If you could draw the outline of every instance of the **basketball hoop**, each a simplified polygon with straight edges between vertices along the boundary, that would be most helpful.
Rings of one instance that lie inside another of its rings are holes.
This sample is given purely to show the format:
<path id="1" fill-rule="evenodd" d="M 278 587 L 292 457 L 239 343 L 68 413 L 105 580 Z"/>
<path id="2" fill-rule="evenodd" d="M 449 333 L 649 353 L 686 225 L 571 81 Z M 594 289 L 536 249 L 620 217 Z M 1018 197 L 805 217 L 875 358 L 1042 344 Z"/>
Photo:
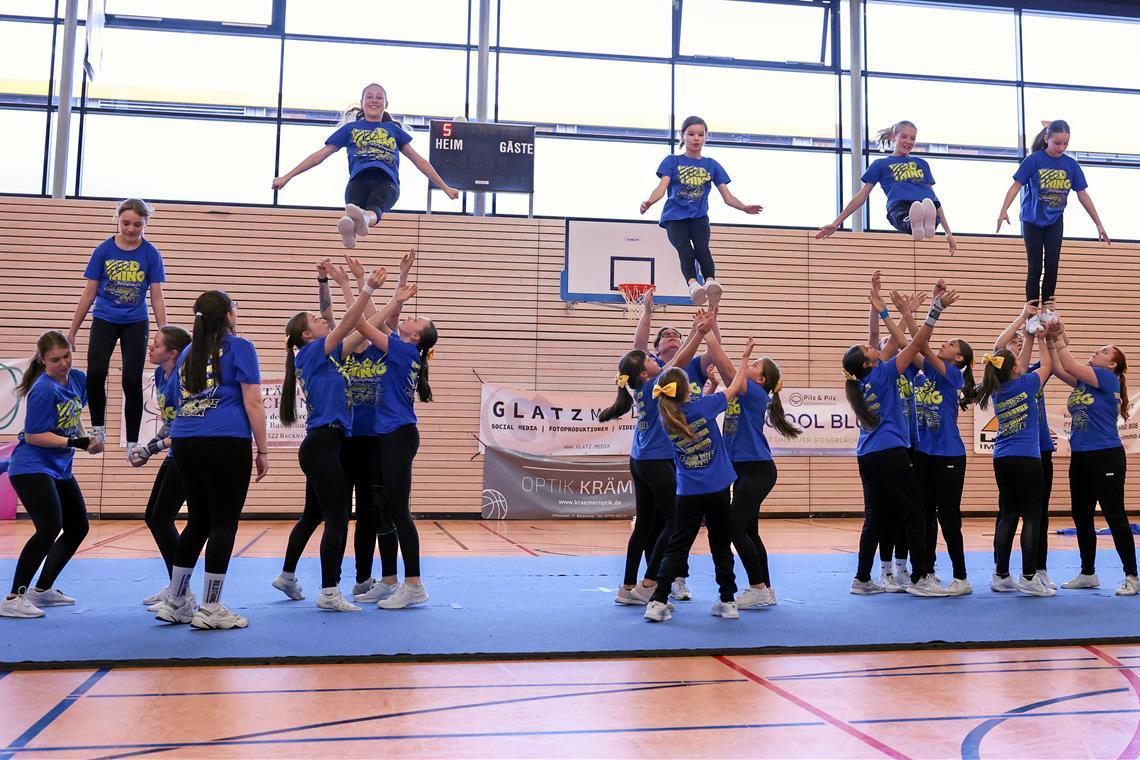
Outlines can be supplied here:
<path id="1" fill-rule="evenodd" d="M 625 302 L 625 312 L 628 319 L 632 321 L 638 321 L 644 313 L 646 297 L 655 291 L 655 285 L 640 283 L 620 283 L 617 287 Z"/>

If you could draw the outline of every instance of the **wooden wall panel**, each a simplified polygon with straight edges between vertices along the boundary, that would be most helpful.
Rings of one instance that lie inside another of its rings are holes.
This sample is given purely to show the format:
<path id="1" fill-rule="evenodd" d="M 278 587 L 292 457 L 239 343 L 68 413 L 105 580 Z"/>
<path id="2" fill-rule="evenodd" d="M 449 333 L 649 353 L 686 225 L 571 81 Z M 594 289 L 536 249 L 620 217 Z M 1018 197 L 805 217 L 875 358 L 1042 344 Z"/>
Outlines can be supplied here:
<path id="1" fill-rule="evenodd" d="M 418 512 L 477 513 L 480 507 L 482 463 L 476 441 L 480 379 L 548 390 L 610 391 L 615 361 L 630 344 L 633 327 L 617 309 L 585 303 L 568 312 L 558 293 L 564 254 L 564 220 L 392 214 L 354 252 L 369 265 L 384 264 L 394 271 L 404 250 L 415 245 L 420 253 L 413 277 L 421 291 L 405 313 L 431 316 L 442 336 L 431 374 L 436 402 L 420 405 L 422 444 L 416 461 L 413 507 Z M 749 335 L 782 365 L 786 385 L 840 386 L 839 357 L 849 344 L 866 338 L 868 275 L 882 269 L 885 288 L 926 288 L 939 275 L 963 291 L 965 298 L 940 321 L 937 337 L 966 337 L 980 358 L 1023 299 L 1024 250 L 1018 238 L 960 237 L 957 257 L 949 258 L 942 240 L 918 244 L 897 233 L 840 234 L 817 242 L 810 231 L 717 225 L 712 238 L 720 280 L 727 286 L 720 323 L 727 347 L 734 356 Z M 239 302 L 240 331 L 258 346 L 264 376 L 281 375 L 283 324 L 294 311 L 315 308 L 314 263 L 320 256 L 343 254 L 332 211 L 166 204 L 160 208 L 146 235 L 164 254 L 169 281 L 165 288 L 170 322 L 189 325 L 192 301 L 204 288 L 224 288 Z M 66 329 L 83 284 L 82 271 L 93 247 L 114 232 L 109 203 L 12 197 L 0 199 L 0 250 L 8 274 L 0 283 L 0 357 L 29 355 L 35 337 L 46 328 Z M 1065 243 L 1058 295 L 1079 357 L 1091 352 L 1099 341 L 1116 340 L 1126 352 L 1136 352 L 1137 311 L 1127 296 L 1140 286 L 1140 244 Z M 824 457 L 780 458 L 779 484 L 765 506 L 766 511 L 801 513 L 859 512 L 863 502 L 854 459 Z M 155 468 L 129 468 L 119 447 L 100 457 L 77 456 L 77 470 L 91 511 L 109 514 L 142 512 Z M 273 450 L 270 477 L 251 488 L 247 512 L 296 512 L 302 507 L 303 481 L 293 450 Z M 964 509 L 990 512 L 997 506 L 990 458 L 970 454 Z M 117 353 L 109 382 L 108 428 L 117 443 L 121 396 Z M 1067 508 L 1067 460 L 1057 460 L 1053 510 Z M 687 326 L 692 309 L 669 307 L 654 323 Z M 82 332 L 76 366 L 85 365 L 86 331 Z M 1135 503 L 1140 489 L 1135 477 L 1128 485 L 1129 503 Z M 966 411 L 959 420 L 967 435 L 972 429 L 972 414 Z"/>

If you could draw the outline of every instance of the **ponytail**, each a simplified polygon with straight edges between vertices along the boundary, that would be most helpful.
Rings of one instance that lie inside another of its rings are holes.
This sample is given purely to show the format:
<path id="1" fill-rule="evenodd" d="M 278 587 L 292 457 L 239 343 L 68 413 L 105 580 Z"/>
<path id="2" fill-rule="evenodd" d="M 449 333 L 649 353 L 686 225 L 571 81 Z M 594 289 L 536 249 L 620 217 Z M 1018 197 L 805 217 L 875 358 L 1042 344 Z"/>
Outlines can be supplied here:
<path id="1" fill-rule="evenodd" d="M 1113 346 L 1115 357 L 1116 367 L 1114 371 L 1117 375 L 1120 383 L 1120 407 L 1119 414 L 1127 422 L 1130 417 L 1129 409 L 1130 405 L 1126 379 L 1127 369 L 1127 362 L 1126 357 L 1123 352 L 1118 347 Z"/>
<path id="2" fill-rule="evenodd" d="M 688 399 L 689 393 L 689 380 L 684 370 L 674 367 L 663 373 L 658 379 L 657 386 L 663 387 L 672 383 L 676 383 L 676 392 L 674 397 L 670 397 L 664 394 L 658 396 L 658 407 L 662 422 L 667 433 L 671 438 L 692 441 L 696 438 L 680 408 Z"/>
<path id="3" fill-rule="evenodd" d="M 1055 120 L 1048 122 L 1043 122 L 1044 128 L 1034 137 L 1031 147 L 1031 152 L 1038 152 L 1046 149 L 1049 138 L 1056 134 L 1069 134 L 1071 130 L 1067 122 L 1063 120 Z"/>
<path id="4" fill-rule="evenodd" d="M 36 343 L 36 352 L 31 359 L 28 367 L 16 388 L 15 392 L 18 397 L 26 397 L 34 384 L 47 369 L 43 358 L 50 349 L 57 348 L 71 350 L 71 345 L 64 334 L 56 330 L 49 330 L 40 335 Z"/>
<path id="5" fill-rule="evenodd" d="M 220 357 L 221 339 L 231 331 L 228 316 L 234 305 L 228 294 L 222 291 L 213 290 L 202 293 L 194 303 L 195 317 L 190 348 L 182 369 L 182 387 L 188 394 L 204 392 L 211 384 L 218 385 L 222 384 Z"/>
<path id="6" fill-rule="evenodd" d="M 420 365 L 417 378 L 417 392 L 421 402 L 431 402 L 433 398 L 429 382 L 429 368 L 431 356 L 438 339 L 438 332 L 432 320 L 427 320 L 426 326 L 421 330 L 418 345 L 420 356 L 419 361 Z"/>
<path id="7" fill-rule="evenodd" d="M 644 369 L 647 356 L 643 350 L 635 349 L 625 354 L 619 362 L 618 371 L 618 384 L 617 395 L 613 404 L 609 407 L 601 411 L 598 418 L 600 422 L 605 422 L 622 417 L 631 410 L 633 403 L 632 389 L 637 390 L 641 384 L 640 376 Z M 625 378 L 624 384 L 619 378 Z"/>
<path id="8" fill-rule="evenodd" d="M 879 424 L 881 420 L 868 406 L 863 393 L 862 380 L 869 372 L 866 366 L 866 356 L 861 346 L 857 344 L 850 347 L 844 356 L 842 362 L 845 378 L 845 396 L 863 430 L 869 431 L 874 430 Z"/>
<path id="9" fill-rule="evenodd" d="M 286 335 L 285 346 L 285 374 L 280 398 L 279 417 L 284 426 L 289 427 L 295 424 L 297 419 L 296 402 L 296 374 L 294 350 L 300 348 L 304 345 L 303 334 L 308 328 L 308 312 L 299 312 L 288 321 L 285 330 Z"/>
<path id="10" fill-rule="evenodd" d="M 894 147 L 895 138 L 901 128 L 907 126 L 917 129 L 916 125 L 912 122 L 908 120 L 901 120 L 886 128 L 878 130 L 875 140 L 883 151 L 892 151 Z"/>
<path id="11" fill-rule="evenodd" d="M 793 439 L 802 434 L 803 430 L 793 424 L 786 418 L 779 392 L 782 386 L 780 368 L 768 355 L 761 358 L 762 366 L 762 373 L 765 379 L 764 389 L 769 393 L 769 419 L 774 429 L 782 436 L 787 439 Z"/>
<path id="12" fill-rule="evenodd" d="M 975 401 L 977 390 L 972 370 L 974 355 L 972 348 L 968 342 L 958 338 L 958 354 L 962 356 L 962 361 L 955 364 L 962 372 L 964 384 L 960 392 L 959 407 L 963 412 Z"/>
<path id="13" fill-rule="evenodd" d="M 1002 358 L 1003 362 L 1000 369 L 987 361 L 984 365 L 983 379 L 977 390 L 975 401 L 981 409 L 986 409 L 994 393 L 998 391 L 1010 378 L 1016 359 L 1012 352 L 1007 349 L 1002 349 L 995 353 L 994 358 Z"/>

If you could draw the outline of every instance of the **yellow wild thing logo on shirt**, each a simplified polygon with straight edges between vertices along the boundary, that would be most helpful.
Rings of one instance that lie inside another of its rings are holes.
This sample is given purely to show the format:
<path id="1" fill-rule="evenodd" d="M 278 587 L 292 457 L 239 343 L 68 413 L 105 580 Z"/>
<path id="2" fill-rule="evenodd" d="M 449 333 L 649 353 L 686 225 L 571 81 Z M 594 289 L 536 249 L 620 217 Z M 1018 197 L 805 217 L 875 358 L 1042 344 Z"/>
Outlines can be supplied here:
<path id="1" fill-rule="evenodd" d="M 373 406 L 377 404 L 380 394 L 380 381 L 387 371 L 387 364 L 382 360 L 375 361 L 369 358 L 359 359 L 355 356 L 349 355 L 340 366 L 340 372 L 347 382 L 346 393 L 350 405 L 361 406 Z"/>
<path id="2" fill-rule="evenodd" d="M 141 269 L 138 261 L 130 260 L 106 260 L 104 264 L 105 274 L 108 280 L 114 282 L 143 283 L 146 278 L 145 271 Z"/>
<path id="3" fill-rule="evenodd" d="M 358 157 L 388 163 L 394 163 L 393 153 L 397 148 L 396 138 L 383 128 L 373 129 L 355 129 L 351 130 L 350 138 Z"/>
<path id="4" fill-rule="evenodd" d="M 680 187 L 677 193 L 683 197 L 693 199 L 698 199 L 704 194 L 704 186 L 711 181 L 711 175 L 708 170 L 700 166 L 678 166 L 678 175 Z"/>
<path id="5" fill-rule="evenodd" d="M 56 405 L 57 415 L 57 429 L 67 431 L 71 431 L 75 429 L 80 425 L 82 412 L 82 401 L 78 398 L 71 398 Z"/>
<path id="6" fill-rule="evenodd" d="M 909 181 L 926 182 L 925 174 L 919 165 L 914 161 L 903 163 L 894 163 L 889 165 L 893 180 L 897 182 Z"/>
<path id="7" fill-rule="evenodd" d="M 1042 190 L 1058 190 L 1067 191 L 1072 188 L 1072 183 L 1067 174 L 1066 170 L 1060 169 L 1047 169 L 1043 168 L 1039 170 L 1039 185 Z"/>

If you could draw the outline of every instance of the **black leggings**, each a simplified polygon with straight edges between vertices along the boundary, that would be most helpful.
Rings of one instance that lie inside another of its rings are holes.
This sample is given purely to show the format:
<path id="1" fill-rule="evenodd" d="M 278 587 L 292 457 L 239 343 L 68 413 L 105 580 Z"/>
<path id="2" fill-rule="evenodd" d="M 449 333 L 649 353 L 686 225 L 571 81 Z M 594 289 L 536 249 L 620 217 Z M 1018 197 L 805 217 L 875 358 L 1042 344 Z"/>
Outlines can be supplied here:
<path id="1" fill-rule="evenodd" d="M 322 588 L 333 588 L 339 585 L 346 540 L 349 504 L 346 492 L 345 475 L 341 463 L 341 452 L 344 436 L 342 427 L 326 426 L 309 429 L 298 453 L 301 468 L 306 477 L 306 496 L 303 514 L 291 530 L 283 567 L 285 571 L 294 572 L 302 552 L 317 526 L 325 522 L 320 548 Z"/>
<path id="2" fill-rule="evenodd" d="M 1038 542 L 1039 546 L 1037 558 L 1037 570 L 1042 571 L 1047 569 L 1048 540 L 1049 528 L 1049 506 L 1053 482 L 1053 451 L 1041 451 L 1041 459 L 1043 475 L 1042 481 L 1043 485 L 1039 535 Z"/>
<path id="3" fill-rule="evenodd" d="M 676 491 L 675 465 L 672 459 L 664 460 L 639 460 L 631 458 L 629 462 L 635 498 L 636 516 L 633 530 L 628 541 L 623 581 L 626 586 L 636 584 L 642 556 L 646 557 L 647 571 L 653 560 L 654 551 L 667 523 L 671 528 L 674 522 Z"/>
<path id="4" fill-rule="evenodd" d="M 74 477 L 62 481 L 45 474 L 11 475 L 10 482 L 33 522 L 36 531 L 26 542 L 19 556 L 11 589 L 14 594 L 30 586 L 36 570 L 43 563 L 37 587 L 43 591 L 51 588 L 62 570 L 80 546 L 89 529 L 86 506 L 78 484 Z"/>
<path id="5" fill-rule="evenodd" d="M 962 530 L 961 499 L 963 491 L 966 467 L 966 456 L 938 456 L 917 452 L 917 476 L 925 512 L 926 528 L 927 563 L 930 568 L 935 567 L 938 529 L 940 523 L 952 565 L 954 578 L 963 580 L 967 578 Z"/>
<path id="6" fill-rule="evenodd" d="M 1111 532 L 1117 553 L 1120 557 L 1125 575 L 1137 576 L 1137 565 L 1135 541 L 1126 512 L 1124 494 L 1127 461 L 1123 447 L 1082 452 L 1071 451 L 1069 475 L 1073 519 L 1076 527 L 1083 575 L 1095 573 L 1097 540 L 1094 522 L 1097 501 Z"/>
<path id="7" fill-rule="evenodd" d="M 343 440 L 341 462 L 345 474 L 346 496 L 350 502 L 355 491 L 356 523 L 354 534 L 354 545 L 356 582 L 361 583 L 372 578 L 374 548 L 379 544 L 383 576 L 394 576 L 397 571 L 398 541 L 394 529 L 382 534 L 378 532 L 378 509 L 373 492 L 379 481 L 378 440 L 377 436 L 353 436 Z"/>
<path id="8" fill-rule="evenodd" d="M 412 467 L 419 445 L 419 433 L 415 424 L 407 424 L 379 437 L 378 450 L 381 482 L 377 494 L 379 532 L 383 534 L 394 526 L 404 563 L 405 577 L 420 577 L 419 537 L 410 509 L 410 495 L 412 483 Z M 384 570 L 384 575 L 395 575 L 394 565 L 392 574 Z"/>
<path id="9" fill-rule="evenodd" d="M 374 212 L 378 223 L 382 215 L 393 208 L 399 197 L 399 187 L 385 170 L 378 168 L 369 168 L 361 171 L 350 180 L 345 188 L 345 202 Z"/>
<path id="10" fill-rule="evenodd" d="M 87 357 L 87 388 L 92 426 L 104 426 L 107 401 L 106 386 L 110 361 L 116 342 L 120 343 L 123 363 L 121 381 L 124 397 L 124 417 L 128 442 L 138 442 L 143 409 L 143 392 L 142 379 L 148 344 L 149 322 L 145 320 L 126 324 L 117 324 L 93 317 L 90 329 Z"/>
<path id="11" fill-rule="evenodd" d="M 178 461 L 178 468 L 186 498 L 188 519 L 178 542 L 173 564 L 178 567 L 193 568 L 205 546 L 205 573 L 225 574 L 229 563 L 241 513 L 243 509 L 251 477 L 252 453 L 250 439 L 230 437 L 174 438 L 172 450 Z"/>
<path id="12" fill-rule="evenodd" d="M 666 221 L 666 230 L 669 241 L 678 252 L 682 272 L 686 282 L 697 277 L 696 265 L 699 265 L 702 278 L 707 279 L 715 276 L 715 265 L 710 249 L 711 229 L 708 216 Z"/>
<path id="13" fill-rule="evenodd" d="M 747 574 L 749 583 L 771 585 L 767 553 L 758 531 L 758 520 L 760 507 L 777 482 L 777 471 L 774 461 L 759 461 L 733 462 L 738 477 L 734 484 L 732 502 L 730 512 L 731 538 Z"/>
<path id="14" fill-rule="evenodd" d="M 1045 301 L 1052 299 L 1055 293 L 1058 277 L 1059 261 L 1063 239 L 1063 216 L 1049 226 L 1041 227 L 1030 223 L 1022 222 L 1023 237 L 1027 253 L 1026 301 L 1040 300 Z M 1041 283 L 1042 269 L 1044 263 L 1044 284 Z"/>
<path id="15" fill-rule="evenodd" d="M 1022 521 L 1020 545 L 1022 556 L 1022 576 L 1030 577 L 1036 574 L 1040 532 L 1040 516 L 1042 500 L 1043 482 L 1041 460 L 1035 457 L 1012 456 L 993 459 L 993 464 L 1000 495 L 999 504 L 1000 513 L 994 542 L 996 574 L 1002 577 L 1009 576 L 1009 563 L 1019 516 Z"/>
<path id="16" fill-rule="evenodd" d="M 707 494 L 677 496 L 677 526 L 671 537 L 663 559 L 657 585 L 651 598 L 657 602 L 667 602 L 673 580 L 685 569 L 688 555 L 699 532 L 703 517 L 707 528 L 709 545 L 713 560 L 721 601 L 733 601 L 737 589 L 734 571 L 734 560 L 731 549 L 730 501 L 729 488 L 719 492 Z"/>
<path id="17" fill-rule="evenodd" d="M 174 457 L 168 454 L 164 459 L 155 479 L 147 505 L 144 520 L 152 535 L 170 576 L 180 534 L 175 527 L 175 519 L 185 499 L 184 489 Z"/>
<path id="18" fill-rule="evenodd" d="M 860 538 L 856 578 L 864 582 L 869 580 L 876 546 L 882 539 L 886 523 L 891 521 L 900 522 L 905 526 L 907 540 L 910 546 L 912 570 L 911 579 L 915 582 L 933 570 L 927 564 L 925 516 L 920 498 L 915 469 L 907 450 L 901 446 L 858 456 L 858 464 L 864 492 L 865 518 Z"/>
<path id="19" fill-rule="evenodd" d="M 909 552 L 909 543 L 907 537 L 907 526 L 905 516 L 887 513 L 883 517 L 883 526 L 879 544 L 880 562 L 891 562 L 892 556 L 905 565 Z M 917 449 L 912 446 L 907 449 L 907 453 L 913 465 L 917 468 Z M 864 496 L 867 496 L 866 484 L 864 482 Z"/>

